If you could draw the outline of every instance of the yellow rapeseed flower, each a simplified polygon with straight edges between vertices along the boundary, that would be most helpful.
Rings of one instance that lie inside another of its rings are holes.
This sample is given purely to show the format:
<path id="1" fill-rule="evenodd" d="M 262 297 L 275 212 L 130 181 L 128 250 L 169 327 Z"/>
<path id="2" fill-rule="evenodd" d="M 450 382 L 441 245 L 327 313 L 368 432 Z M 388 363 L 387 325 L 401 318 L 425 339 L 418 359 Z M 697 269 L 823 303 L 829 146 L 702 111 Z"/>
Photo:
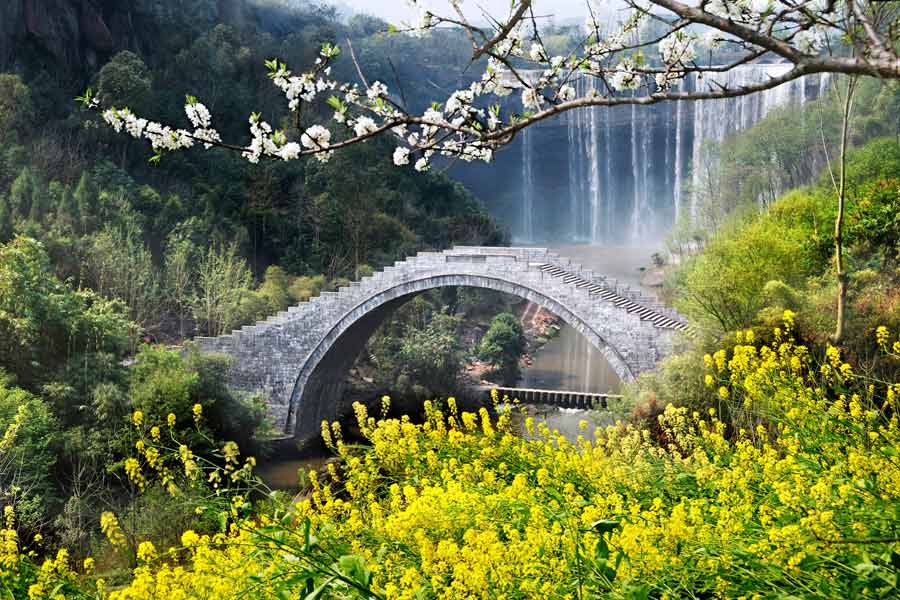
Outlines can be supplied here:
<path id="1" fill-rule="evenodd" d="M 151 562 L 158 556 L 154 545 L 149 541 L 143 541 L 138 545 L 137 552 L 137 558 L 143 562 Z"/>

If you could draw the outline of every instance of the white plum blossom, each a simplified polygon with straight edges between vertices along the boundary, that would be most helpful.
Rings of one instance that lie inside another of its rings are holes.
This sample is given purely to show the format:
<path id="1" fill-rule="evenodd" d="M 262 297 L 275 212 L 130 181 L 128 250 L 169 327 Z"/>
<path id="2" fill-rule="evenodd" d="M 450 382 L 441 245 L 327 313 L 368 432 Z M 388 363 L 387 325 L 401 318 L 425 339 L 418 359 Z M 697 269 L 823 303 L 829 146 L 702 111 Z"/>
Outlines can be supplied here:
<path id="1" fill-rule="evenodd" d="M 211 148 L 216 143 L 221 142 L 220 134 L 215 129 L 196 129 L 192 134 L 195 139 L 202 142 L 205 149 Z M 138 137 L 136 134 L 134 137 Z"/>
<path id="2" fill-rule="evenodd" d="M 522 100 L 523 106 L 527 109 L 532 109 L 536 110 L 540 109 L 544 99 L 539 89 L 535 87 L 525 87 L 522 92 Z"/>
<path id="3" fill-rule="evenodd" d="M 302 149 L 299 143 L 294 142 L 290 142 L 281 147 L 277 154 L 285 161 L 294 160 L 300 156 Z"/>
<path id="4" fill-rule="evenodd" d="M 428 29 L 432 26 L 433 22 L 433 16 L 431 12 L 427 10 L 423 10 L 420 15 L 419 24 L 419 28 L 424 31 Z"/>
<path id="5" fill-rule="evenodd" d="M 133 138 L 141 138 L 148 123 L 148 120 L 143 118 L 139 118 L 129 112 L 125 119 L 125 129 Z M 197 130 L 200 131 L 209 131 L 213 133 L 212 130 Z M 219 134 L 215 134 L 216 138 Z M 214 141 L 219 141 L 218 138 Z"/>
<path id="6" fill-rule="evenodd" d="M 824 34 L 816 28 L 800 30 L 795 33 L 792 41 L 802 52 L 809 53 L 817 53 L 824 45 Z"/>
<path id="7" fill-rule="evenodd" d="M 723 38 L 723 34 L 719 30 L 711 29 L 705 34 L 703 42 L 705 46 L 711 49 L 717 49 L 722 46 Z"/>
<path id="8" fill-rule="evenodd" d="M 679 31 L 674 34 L 667 37 L 660 41 L 658 46 L 663 62 L 668 65 L 689 63 L 696 58 L 696 51 L 694 47 L 694 37 L 681 31 Z"/>
<path id="9" fill-rule="evenodd" d="M 272 156 L 278 156 L 279 147 L 272 138 L 273 129 L 266 121 L 261 121 L 257 115 L 252 115 L 249 120 L 252 139 L 250 145 L 244 150 L 243 154 L 248 161 L 252 163 L 258 163 L 260 159 L 263 155 Z"/>
<path id="10" fill-rule="evenodd" d="M 364 136 L 375 132 L 378 128 L 376 123 L 372 118 L 365 116 L 360 116 L 353 124 L 354 131 L 357 136 Z"/>
<path id="11" fill-rule="evenodd" d="M 638 75 L 633 69 L 630 62 L 626 61 L 622 61 L 617 66 L 610 80 L 610 85 L 616 90 L 620 91 L 638 89 L 640 82 Z"/>
<path id="12" fill-rule="evenodd" d="M 438 124 L 443 121 L 443 114 L 442 112 L 432 108 L 428 108 L 423 115 L 423 120 L 430 123 Z"/>
<path id="13" fill-rule="evenodd" d="M 313 125 L 306 130 L 301 137 L 301 144 L 305 147 L 310 149 L 325 148 L 329 146 L 331 135 L 330 130 L 320 125 Z"/>
<path id="14" fill-rule="evenodd" d="M 367 90 L 367 96 L 369 100 L 373 100 L 387 95 L 388 89 L 386 85 L 376 80 Z"/>
<path id="15" fill-rule="evenodd" d="M 124 121 L 120 118 L 117 109 L 108 109 L 102 113 L 103 119 L 111 126 L 116 133 L 120 133 L 124 125 Z"/>
<path id="16" fill-rule="evenodd" d="M 204 129 L 208 128 L 211 122 L 211 116 L 209 111 L 206 106 L 198 102 L 185 104 L 185 112 L 194 127 L 198 129 Z"/>
<path id="17" fill-rule="evenodd" d="M 445 106 L 447 114 L 451 114 L 459 110 L 466 108 L 473 101 L 474 95 L 472 91 L 468 90 L 461 90 L 453 92 L 447 101 Z"/>
<path id="18" fill-rule="evenodd" d="M 397 147 L 393 154 L 393 161 L 396 166 L 401 166 L 408 165 L 410 161 L 410 152 L 409 148 L 403 147 Z"/>
<path id="19" fill-rule="evenodd" d="M 841 19 L 824 17 L 830 12 L 843 10 L 840 3 L 816 0 L 796 6 L 775 0 L 708 0 L 671 6 L 672 19 L 655 11 L 652 0 L 628 0 L 629 10 L 613 23 L 607 20 L 607 0 L 586 0 L 596 7 L 588 22 L 588 31 L 580 46 L 564 54 L 551 56 L 530 16 L 517 12 L 518 21 L 487 20 L 484 28 L 469 25 L 460 0 L 448 0 L 454 14 L 439 15 L 422 0 L 406 0 L 417 11 L 418 23 L 409 27 L 413 34 L 448 24 L 467 30 L 474 44 L 473 65 L 487 61 L 482 74 L 460 89 L 450 91 L 418 117 L 390 98 L 388 87 L 380 81 L 358 84 L 331 80 L 331 63 L 341 54 L 336 46 L 324 44 L 319 55 L 305 72 L 294 73 L 276 59 L 265 62 L 274 85 L 282 92 L 293 119 L 278 115 L 279 122 L 298 121 L 303 103 L 326 103 L 334 111 L 290 139 L 284 131 L 277 131 L 255 114 L 250 119 L 250 140 L 223 144 L 207 107 L 189 95 L 184 110 L 191 127 L 182 129 L 143 119 L 125 108 L 108 107 L 88 90 L 80 99 L 87 108 L 98 110 L 111 129 L 149 142 L 157 154 L 196 146 L 238 149 L 248 161 L 257 162 L 263 158 L 293 160 L 309 155 L 326 162 L 336 149 L 389 130 L 402 144 L 393 150 L 393 163 L 402 167 L 414 161 L 416 170 L 428 171 L 433 154 L 463 159 L 491 161 L 494 151 L 514 138 L 516 130 L 575 104 L 614 105 L 652 100 L 693 99 L 690 89 L 674 96 L 671 90 L 691 71 L 701 77 L 709 71 L 733 68 L 764 54 L 765 61 L 777 54 L 798 66 L 810 65 L 810 59 L 824 53 L 829 39 L 849 37 L 854 44 L 869 45 L 866 32 L 852 13 L 844 30 Z M 698 64 L 698 44 L 705 52 L 725 42 L 730 46 L 723 65 Z M 510 104 L 494 100 L 520 92 L 524 116 L 516 116 Z M 325 126 L 332 118 L 344 141 L 348 132 L 357 138 L 331 146 L 332 132 Z M 760 43 L 760 36 L 791 47 L 795 52 L 780 52 Z M 657 42 L 650 49 L 648 24 L 665 26 Z M 580 86 L 580 78 L 591 78 L 605 85 Z M 724 88 L 713 93 L 722 97 L 733 96 L 736 90 Z M 865 67 L 881 60 L 874 48 Z M 323 114 L 320 110 L 303 111 L 304 118 Z M 513 0 L 510 9 L 515 13 L 523 4 Z M 864 61 L 860 58 L 842 57 L 842 61 Z M 727 21 L 698 17 L 716 15 Z M 803 69 L 796 69 L 790 76 L 799 76 Z M 531 62 L 533 69 L 520 67 Z"/>

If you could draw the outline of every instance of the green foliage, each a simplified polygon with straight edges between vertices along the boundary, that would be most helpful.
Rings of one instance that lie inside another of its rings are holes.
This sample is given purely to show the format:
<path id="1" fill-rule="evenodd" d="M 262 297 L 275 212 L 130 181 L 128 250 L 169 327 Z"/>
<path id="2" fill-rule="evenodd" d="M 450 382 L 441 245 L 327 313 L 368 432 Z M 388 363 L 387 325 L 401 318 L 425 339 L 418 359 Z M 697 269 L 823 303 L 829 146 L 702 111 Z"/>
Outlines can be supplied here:
<path id="1" fill-rule="evenodd" d="M 203 425 L 209 437 L 215 441 L 229 440 L 237 442 L 244 451 L 255 448 L 255 435 L 263 422 L 265 414 L 264 405 L 256 398 L 244 398 L 229 390 L 226 384 L 229 363 L 227 357 L 190 351 L 183 355 L 160 346 L 143 346 L 139 352 L 131 369 L 128 395 L 131 410 L 141 410 L 148 422 L 167 422 L 169 413 L 175 415 L 177 430 L 194 430 L 194 406 L 198 404 L 202 407 Z"/>
<path id="2" fill-rule="evenodd" d="M 195 283 L 194 272 L 195 262 L 198 252 L 194 244 L 184 236 L 174 234 L 169 236 L 166 245 L 164 259 L 164 279 L 163 290 L 165 301 L 170 312 L 177 321 L 179 337 L 184 337 L 187 332 L 187 322 L 192 313 L 192 304 L 195 294 Z"/>
<path id="3" fill-rule="evenodd" d="M 18 75 L 0 73 L 0 141 L 9 141 L 10 134 L 22 133 L 31 125 L 34 118 L 34 109 L 31 98 L 31 91 Z"/>
<path id="4" fill-rule="evenodd" d="M 797 255 L 803 252 L 803 237 L 776 218 L 764 218 L 743 227 L 735 225 L 720 231 L 707 245 L 703 254 L 693 258 L 683 268 L 674 284 L 676 288 L 676 307 L 706 328 L 722 332 L 745 327 L 752 323 L 760 309 L 764 306 L 764 287 L 768 281 L 779 280 L 792 285 L 799 285 L 806 274 Z"/>
<path id="5" fill-rule="evenodd" d="M 519 320 L 512 313 L 502 313 L 493 318 L 489 328 L 482 339 L 479 348 L 479 357 L 493 366 L 499 373 L 502 382 L 506 385 L 515 385 L 519 375 L 519 360 L 526 347 L 526 341 L 523 329 Z"/>
<path id="6" fill-rule="evenodd" d="M 709 142 L 702 147 L 708 171 L 696 174 L 698 183 L 689 190 L 698 206 L 696 223 L 679 223 L 671 234 L 670 245 L 677 253 L 684 254 L 706 240 L 708 232 L 713 232 L 735 217 L 757 214 L 774 203 L 785 191 L 820 180 L 816 187 L 822 189 L 831 186 L 831 176 L 837 172 L 828 170 L 828 163 L 835 160 L 839 149 L 842 107 L 838 96 L 827 89 L 825 94 L 805 105 L 801 112 L 789 106 L 774 110 L 752 127 L 727 138 L 720 143 Z M 851 143 L 860 146 L 869 142 L 866 147 L 855 150 L 848 165 L 848 182 L 851 193 L 857 182 L 884 177 L 897 172 L 898 149 L 888 138 L 873 142 L 880 136 L 893 135 L 895 139 L 900 131 L 900 121 L 894 108 L 900 105 L 900 87 L 895 83 L 866 78 L 859 81 L 850 130 Z M 836 78 L 832 85 L 844 86 L 843 80 Z"/>
<path id="7" fill-rule="evenodd" d="M 813 289 L 812 280 L 829 272 L 831 264 L 833 225 L 836 208 L 831 180 L 825 174 L 816 186 L 790 192 L 773 204 L 766 213 L 733 221 L 719 230 L 709 241 L 702 254 L 690 259 L 668 284 L 675 288 L 676 305 L 705 329 L 718 332 L 744 328 L 754 323 L 760 310 L 768 306 L 783 308 L 813 307 L 812 298 L 804 298 L 803 289 Z M 851 153 L 847 167 L 849 189 L 845 239 L 852 261 L 860 265 L 873 256 L 880 257 L 879 264 L 889 278 L 897 257 L 900 226 L 897 215 L 900 208 L 900 144 L 890 139 L 876 139 Z M 773 280 L 793 291 L 786 295 L 774 287 Z M 827 328 L 829 310 L 825 310 L 821 326 Z M 804 311 L 819 318 L 818 310 Z"/>
<path id="8" fill-rule="evenodd" d="M 201 330 L 211 337 L 227 333 L 240 322 L 242 300 L 252 291 L 252 276 L 246 262 L 238 255 L 236 244 L 225 246 L 211 247 L 199 257 L 197 272 L 197 295 L 193 303 L 194 316 Z"/>
<path id="9" fill-rule="evenodd" d="M 13 237 L 13 218 L 9 201 L 6 196 L 0 194 L 0 245 L 7 242 Z"/>
<path id="10" fill-rule="evenodd" d="M 190 423 L 194 395 L 198 388 L 199 376 L 197 372 L 186 368 L 183 358 L 176 352 L 157 346 L 144 346 L 138 353 L 130 370 L 129 400 L 134 410 L 140 410 L 145 414 L 148 421 L 164 422 L 169 413 L 175 414 L 184 426 Z"/>
<path id="11" fill-rule="evenodd" d="M 229 389 L 227 376 L 231 358 L 223 355 L 205 354 L 190 350 L 185 357 L 185 369 L 198 375 L 193 399 L 194 403 L 203 406 L 203 422 L 210 430 L 215 440 L 236 442 L 244 454 L 253 453 L 261 449 L 260 445 L 268 434 L 268 426 L 265 420 L 266 412 L 265 399 L 260 396 L 242 394 Z"/>
<path id="12" fill-rule="evenodd" d="M 294 279 L 289 287 L 288 292 L 291 298 L 295 302 L 302 302 L 320 294 L 326 285 L 325 275 L 318 275 L 316 276 L 298 277 Z"/>
<path id="13" fill-rule="evenodd" d="M 893 265 L 900 256 L 900 161 L 892 176 L 872 180 L 858 186 L 854 194 L 854 201 L 848 212 L 846 236 L 847 243 L 856 246 L 870 254 L 880 252 L 884 253 L 886 262 Z"/>
<path id="14" fill-rule="evenodd" d="M 687 260 L 668 280 L 677 307 L 690 317 L 701 333 L 701 344 L 720 339 L 725 332 L 755 326 L 778 326 L 785 308 L 805 315 L 798 327 L 814 352 L 822 352 L 834 327 L 834 301 L 836 289 L 832 264 L 835 193 L 831 179 L 826 172 L 816 185 L 790 192 L 771 205 L 765 213 L 730 222 L 713 236 L 702 253 Z M 845 337 L 842 346 L 873 374 L 884 379 L 896 376 L 895 368 L 880 359 L 871 334 L 879 326 L 897 327 L 900 322 L 899 272 L 897 266 L 900 231 L 900 144 L 895 140 L 879 138 L 851 152 L 847 165 L 848 192 L 844 234 L 845 256 L 849 271 L 848 307 Z M 639 405 L 650 406 L 675 402 L 696 408 L 715 407 L 720 403 L 715 396 L 697 388 L 698 373 L 683 364 L 689 355 L 666 360 L 654 374 L 643 377 L 634 391 Z"/>
<path id="15" fill-rule="evenodd" d="M 144 329 L 158 329 L 163 313 L 163 302 L 160 277 L 151 253 L 144 243 L 139 229 L 133 225 L 125 227 L 107 227 L 91 238 L 85 258 L 85 263 L 90 287 L 106 297 L 122 300 L 128 308 L 130 319 Z"/>
<path id="16" fill-rule="evenodd" d="M 141 58 L 127 50 L 118 53 L 100 70 L 97 77 L 99 97 L 114 102 L 120 107 L 127 107 L 138 114 L 151 105 L 152 80 L 148 68 Z"/>
<path id="17" fill-rule="evenodd" d="M 876 138 L 863 146 L 853 149 L 848 156 L 847 165 L 847 182 L 851 194 L 860 193 L 855 188 L 862 185 L 870 185 L 882 179 L 895 178 L 900 174 L 900 142 L 895 138 Z M 818 185 L 825 187 L 830 184 L 830 180 L 825 174 Z"/>
<path id="18" fill-rule="evenodd" d="M 19 237 L 0 247 L 0 365 L 8 370 L 24 388 L 35 390 L 77 356 L 107 352 L 120 356 L 126 348 L 132 326 L 124 315 L 120 302 L 106 300 L 90 291 L 73 289 L 70 285 L 60 282 L 53 274 L 47 253 L 40 243 L 30 238 Z"/>
<path id="19" fill-rule="evenodd" d="M 13 387 L 7 376 L 0 370 L 0 505 L 13 507 L 17 515 L 20 530 L 35 533 L 41 531 L 49 507 L 58 499 L 52 477 L 52 470 L 56 461 L 55 451 L 57 424 L 50 409 L 42 399 L 20 388 Z"/>
<path id="20" fill-rule="evenodd" d="M 290 281 L 288 275 L 281 267 L 275 266 L 271 266 L 266 269 L 263 282 L 257 292 L 267 302 L 267 314 L 274 314 L 287 308 L 291 303 L 291 296 L 289 292 Z"/>
<path id="21" fill-rule="evenodd" d="M 463 356 L 458 335 L 459 319 L 445 315 L 436 315 L 425 328 L 409 328 L 399 344 L 398 360 L 402 366 L 401 375 L 402 381 L 416 382 L 425 387 L 413 390 L 400 390 L 408 393 L 412 391 L 416 396 L 427 397 L 436 391 L 448 392 L 456 389 L 458 377 L 463 365 Z"/>

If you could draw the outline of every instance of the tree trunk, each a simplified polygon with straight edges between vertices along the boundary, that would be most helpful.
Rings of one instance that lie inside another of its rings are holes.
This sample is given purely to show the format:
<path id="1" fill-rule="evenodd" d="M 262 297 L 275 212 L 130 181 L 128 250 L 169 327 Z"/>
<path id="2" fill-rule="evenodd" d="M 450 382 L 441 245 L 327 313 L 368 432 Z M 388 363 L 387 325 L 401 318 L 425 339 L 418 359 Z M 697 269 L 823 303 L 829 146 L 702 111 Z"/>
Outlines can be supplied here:
<path id="1" fill-rule="evenodd" d="M 843 255 L 842 232 L 845 208 L 846 186 L 846 159 L 849 122 L 852 109 L 852 100 L 856 82 L 856 77 L 850 77 L 848 81 L 847 92 L 844 102 L 842 121 L 840 156 L 840 169 L 838 187 L 838 209 L 835 224 L 834 240 L 835 246 L 835 265 L 838 287 L 836 317 L 836 328 L 832 339 L 834 344 L 838 345 L 842 342 L 844 335 L 847 287 L 847 274 L 844 268 Z"/>

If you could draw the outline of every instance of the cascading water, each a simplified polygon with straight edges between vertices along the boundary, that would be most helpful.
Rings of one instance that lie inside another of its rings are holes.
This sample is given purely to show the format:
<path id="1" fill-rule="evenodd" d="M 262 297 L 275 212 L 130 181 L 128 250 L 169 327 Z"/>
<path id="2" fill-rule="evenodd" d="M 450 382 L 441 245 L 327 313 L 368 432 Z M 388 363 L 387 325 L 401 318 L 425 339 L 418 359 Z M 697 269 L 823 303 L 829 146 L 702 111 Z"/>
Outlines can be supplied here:
<path id="1" fill-rule="evenodd" d="M 685 102 L 677 102 L 675 106 L 676 115 L 675 124 L 675 162 L 673 170 L 674 175 L 673 192 L 673 199 L 674 215 L 676 219 L 680 213 L 681 209 L 682 179 L 682 170 L 683 166 L 682 151 L 682 135 L 683 129 L 682 125 Z"/>
<path id="2" fill-rule="evenodd" d="M 522 178 L 523 190 L 522 235 L 525 242 L 532 242 L 534 239 L 534 183 L 532 149 L 532 142 L 531 138 L 533 134 L 530 128 L 525 128 L 522 132 Z"/>
<path id="3" fill-rule="evenodd" d="M 571 242 L 613 243 L 635 241 L 665 235 L 680 213 L 694 215 L 697 209 L 696 195 L 690 192 L 702 183 L 701 174 L 712 166 L 702 150 L 706 140 L 721 141 L 727 136 L 751 126 L 776 107 L 803 102 L 823 94 L 827 85 L 824 77 L 810 76 L 755 94 L 720 100 L 582 109 L 568 112 L 560 140 L 552 123 L 523 130 L 521 137 L 522 197 L 515 205 L 520 216 L 514 238 L 528 242 L 544 240 Z M 783 74 L 791 66 L 782 64 L 750 64 L 721 73 L 691 76 L 681 85 L 688 90 L 708 89 L 720 85 L 735 89 Z M 581 77 L 573 80 L 579 96 L 586 96 L 599 85 L 595 78 Z M 535 231 L 535 223 L 541 223 L 540 231 Z M 560 171 L 567 180 L 560 182 Z M 533 151 L 537 143 L 542 152 Z"/>

